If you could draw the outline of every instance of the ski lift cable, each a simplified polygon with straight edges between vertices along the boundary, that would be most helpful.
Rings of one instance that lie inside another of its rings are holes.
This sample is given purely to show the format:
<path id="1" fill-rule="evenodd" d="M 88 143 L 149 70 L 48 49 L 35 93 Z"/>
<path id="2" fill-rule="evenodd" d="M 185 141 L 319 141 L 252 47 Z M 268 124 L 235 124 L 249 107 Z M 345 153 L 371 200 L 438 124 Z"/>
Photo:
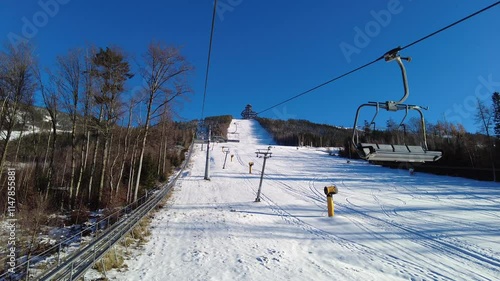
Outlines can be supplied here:
<path id="1" fill-rule="evenodd" d="M 259 112 L 256 114 L 258 115 L 269 110 L 288 102 L 297 98 L 304 95 L 309 93 L 335 81 L 351 74 L 369 66 L 370 65 L 375 63 L 380 60 L 384 58 L 383 56 L 380 57 L 370 62 L 350 71 L 334 78 L 314 87 L 301 93 L 296 95 L 270 107 Z"/>
<path id="2" fill-rule="evenodd" d="M 341 75 L 327 81 L 312 88 L 298 94 L 283 101 L 265 109 L 257 113 L 258 115 L 300 97 L 316 90 L 333 82 L 342 78 L 365 68 L 379 61 L 380 60 L 384 59 L 385 54 L 380 57 L 372 61 L 354 69 Z M 395 48 L 391 51 L 397 50 L 400 51 L 408 48 L 419 43 L 448 29 L 465 21 L 486 11 L 500 4 L 500 0 L 494 3 L 465 17 L 454 22 L 436 31 L 431 33 L 408 44 L 402 47 Z"/>
<path id="3" fill-rule="evenodd" d="M 206 97 L 208 81 L 209 72 L 211 57 L 212 45 L 214 30 L 215 24 L 215 20 L 217 8 L 217 0 L 214 0 L 214 7 L 212 16 L 211 31 L 210 35 L 209 44 L 208 54 L 206 71 L 204 89 L 203 101 L 202 106 L 201 117 L 200 121 L 204 119 L 204 113 Z"/>
<path id="4" fill-rule="evenodd" d="M 465 21 L 490 9 L 499 4 L 500 4 L 500 0 L 488 6 L 469 15 L 446 26 L 436 31 L 417 40 L 401 48 L 400 50 L 403 50 L 421 42 L 431 37 L 448 29 Z"/>

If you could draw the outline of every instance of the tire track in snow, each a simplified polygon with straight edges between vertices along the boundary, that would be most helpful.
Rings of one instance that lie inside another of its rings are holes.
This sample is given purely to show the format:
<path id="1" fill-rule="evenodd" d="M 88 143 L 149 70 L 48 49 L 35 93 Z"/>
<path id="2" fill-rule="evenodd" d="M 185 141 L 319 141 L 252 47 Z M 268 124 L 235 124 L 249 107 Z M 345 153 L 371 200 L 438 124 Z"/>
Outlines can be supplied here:
<path id="1" fill-rule="evenodd" d="M 411 215 L 399 214 L 397 210 L 402 208 L 395 208 L 395 213 L 402 217 L 413 221 L 417 216 L 419 221 L 423 222 L 427 222 L 431 224 L 435 224 L 439 221 L 443 221 L 448 224 L 452 225 L 458 229 L 463 227 L 464 223 L 462 219 L 447 214 L 442 211 L 438 214 L 425 210 L 412 210 Z M 473 244 L 471 244 L 461 238 L 441 236 L 440 239 L 459 247 L 464 247 L 482 255 L 494 257 L 499 255 L 495 252 L 490 249 L 485 249 Z M 468 207 L 464 207 L 464 203 L 472 199 L 485 200 L 492 202 L 496 202 L 493 200 L 488 200 L 480 196 L 474 195 L 473 193 L 460 200 L 452 197 L 446 197 L 446 202 L 455 202 L 456 204 L 452 207 L 457 210 L 467 210 Z M 489 225 L 478 221 L 471 221 L 468 225 L 469 229 L 479 230 L 492 233 L 498 231 L 498 226 L 493 224 Z M 400 187 L 408 191 L 412 191 L 416 190 L 422 192 L 423 189 L 414 185 L 399 184 Z M 481 210 L 473 212 L 494 218 L 500 218 L 496 213 Z M 434 201 L 438 202 L 443 202 L 439 196 L 432 194 L 427 190 L 424 189 L 423 191 L 430 196 L 434 197 Z M 418 199 L 423 200 L 429 200 L 425 197 L 419 196 Z M 477 206 L 470 206 L 469 208 L 477 208 Z M 495 207 L 498 211 L 498 207 L 491 206 L 493 210 Z M 431 219 L 425 219 L 427 218 L 433 218 Z"/>
<path id="2" fill-rule="evenodd" d="M 351 252 L 363 253 L 359 256 L 371 256 L 371 262 L 378 258 L 385 266 L 389 266 L 393 268 L 395 272 L 411 277 L 410 280 L 422 280 L 422 276 L 429 277 L 438 278 L 439 274 L 431 271 L 422 270 L 419 265 L 408 261 L 403 261 L 396 257 L 386 255 L 366 246 L 350 240 L 342 238 L 307 223 L 285 210 L 263 192 L 260 197 L 270 206 L 272 211 L 288 224 L 293 225 L 302 229 L 307 232 L 326 240 Z M 320 210 L 324 210 L 325 195 L 314 187 L 314 179 L 309 181 L 308 188 L 311 193 L 308 193 L 303 190 L 301 191 L 281 180 L 275 178 L 271 179 L 267 176 L 267 173 L 274 173 L 279 176 L 286 176 L 271 168 L 266 168 L 265 180 L 270 184 L 273 182 L 278 184 L 281 189 L 285 190 L 287 194 L 290 194 L 299 199 L 314 203 Z M 251 187 L 255 194 L 257 193 L 257 188 Z M 303 185 L 298 187 L 305 189 Z M 250 182 L 247 177 L 247 181 L 250 185 Z"/>
<path id="3" fill-rule="evenodd" d="M 488 256 L 483 253 L 480 253 L 473 249 L 465 248 L 463 244 L 459 245 L 454 245 L 454 244 L 421 232 L 412 229 L 401 224 L 380 219 L 355 209 L 339 203 L 340 206 L 358 214 L 366 218 L 387 224 L 388 225 L 402 230 L 411 236 L 416 237 L 412 241 L 426 247 L 445 252 L 450 257 L 460 262 L 464 262 L 456 258 L 458 258 L 467 260 L 481 266 L 489 265 L 489 268 L 496 272 L 500 266 L 500 260 L 492 256 Z M 483 276 L 486 280 L 489 278 Z"/>
<path id="4" fill-rule="evenodd" d="M 298 218 L 287 212 L 277 204 L 269 197 L 264 193 L 266 192 L 261 192 L 261 197 L 266 204 L 268 204 L 272 212 L 278 215 L 281 219 L 287 223 L 298 227 L 307 232 L 326 240 L 328 240 L 341 247 L 352 251 L 352 248 L 348 246 L 346 242 L 332 241 L 331 237 L 330 239 L 319 233 L 317 229 Z M 251 183 L 250 178 L 252 178 L 248 175 L 243 178 L 255 195 L 256 195 L 258 191 L 256 187 Z M 330 276 L 335 276 L 329 269 L 318 264 L 314 263 L 318 270 Z"/>
<path id="5" fill-rule="evenodd" d="M 371 257 L 371 261 L 373 261 L 373 257 L 377 257 L 381 263 L 392 268 L 395 272 L 399 272 L 401 274 L 410 276 L 412 280 L 417 280 L 427 276 L 432 276 L 431 272 L 426 271 L 417 264 L 397 258 L 393 256 L 381 253 L 376 250 L 369 247 L 338 236 L 316 227 L 300 219 L 284 209 L 275 202 L 269 197 L 263 193 L 261 195 L 264 200 L 270 207 L 272 211 L 282 218 L 285 222 L 298 227 L 309 233 L 318 237 L 324 240 L 332 243 L 336 246 L 343 248 L 351 252 L 355 252 L 360 253 L 362 257 Z"/>
<path id="6" fill-rule="evenodd" d="M 482 266 L 486 264 L 490 265 L 491 269 L 495 270 L 495 267 L 500 267 L 500 260 L 489 255 L 485 254 L 486 250 L 482 249 L 478 250 L 468 247 L 464 248 L 465 244 L 461 242 L 457 245 L 423 233 L 400 224 L 393 221 L 389 221 L 375 217 L 345 205 L 341 203 L 337 203 L 338 206 L 345 208 L 360 215 L 365 218 L 375 221 L 374 226 L 385 229 L 396 228 L 403 230 L 406 235 L 413 237 L 417 236 L 419 238 L 411 240 L 425 247 L 439 250 L 451 258 L 460 262 L 457 258 L 464 259 Z M 309 190 L 313 190 L 316 196 L 312 196 L 303 193 L 282 181 L 276 180 L 285 191 L 293 193 L 300 198 L 308 198 L 323 203 L 324 198 L 314 185 L 315 180 L 311 180 Z M 361 222 L 352 220 L 348 217 L 352 222 L 373 236 L 380 239 L 389 240 L 365 226 Z M 372 194 L 380 206 L 383 207 L 380 201 L 376 195 Z M 382 208 L 384 215 L 390 217 L 389 213 L 386 209 Z M 289 213 L 283 210 L 285 213 L 279 215 L 286 216 L 293 216 Z M 404 246 L 398 246 L 401 251 L 406 252 Z M 427 274 L 436 274 L 438 273 L 429 271 Z M 279 206 L 266 196 L 274 205 Z M 485 276 L 480 276 L 486 280 L 490 279 Z M 454 272 L 449 272 L 452 277 Z M 301 221 L 300 219 L 295 217 L 297 220 Z M 440 270 L 446 270 L 445 268 Z"/>
<path id="7" fill-rule="evenodd" d="M 426 234 L 422 231 L 416 230 L 402 224 L 392 221 L 384 220 L 340 203 L 338 205 L 370 220 L 384 223 L 390 226 L 405 231 L 410 237 L 415 236 L 416 238 L 411 241 L 421 244 L 423 246 L 439 250 L 446 253 L 450 257 L 460 262 L 464 262 L 461 260 L 457 260 L 457 258 L 464 259 L 480 266 L 485 266 L 485 265 L 494 271 L 499 271 L 500 265 L 500 259 L 496 258 L 493 253 L 476 245 L 469 245 L 457 239 L 453 239 L 452 241 Z M 489 278 L 482 276 L 487 280 Z M 360 207 L 355 205 L 353 206 Z"/>
<path id="8" fill-rule="evenodd" d="M 466 209 L 469 207 L 464 207 L 464 202 L 476 202 L 479 200 L 485 200 L 491 202 L 495 202 L 492 200 L 487 200 L 479 196 L 467 195 L 465 196 L 467 197 L 460 199 L 454 198 L 452 197 L 446 198 L 447 201 L 456 202 L 456 208 L 459 209 Z M 499 208 L 500 203 L 493 203 L 498 205 L 494 206 L 481 206 L 481 208 L 486 208 L 491 210 L 492 211 L 486 210 L 478 210 L 474 212 L 496 219 L 500 219 L 499 211 L 500 213 L 500 206 Z M 478 206 L 476 205 L 469 205 L 470 208 L 478 208 Z"/>
<path id="9" fill-rule="evenodd" d="M 304 225 L 301 220 L 294 216 L 293 215 L 284 213 L 285 211 L 277 205 L 270 199 L 262 190 L 261 194 L 261 198 L 265 202 L 271 207 L 271 211 L 279 216 L 283 220 L 287 223 L 295 226 L 299 226 L 299 227 Z M 322 266 L 314 261 L 311 261 L 317 269 L 323 273 L 328 276 L 334 276 L 340 272 L 334 273 L 327 267 Z M 244 178 L 245 181 L 256 196 L 258 191 L 256 187 L 252 184 L 250 180 L 252 178 L 248 173 Z M 241 159 L 239 154 L 236 151 L 237 158 Z M 308 232 L 311 232 L 311 229 L 307 230 L 302 227 L 300 227 Z M 254 169 L 254 171 L 260 173 L 260 170 Z M 238 160 L 241 164 L 243 161 Z M 267 179 L 272 182 L 275 180 L 271 180 Z M 273 202 L 273 204 L 269 202 Z"/>
<path id="10" fill-rule="evenodd" d="M 456 202 L 457 209 L 464 209 L 464 202 L 476 202 L 479 200 L 486 201 L 495 205 L 487 207 L 493 210 L 491 211 L 481 210 L 476 212 L 496 219 L 500 218 L 498 212 L 491 212 L 495 210 L 498 211 L 500 210 L 499 206 L 500 202 L 496 200 L 477 195 L 472 192 L 465 194 L 465 198 L 458 199 L 451 196 L 446 196 L 445 198 L 447 202 Z M 437 195 L 430 193 L 427 189 L 423 189 L 413 184 L 408 185 L 400 183 L 400 187 L 406 190 L 411 194 L 415 193 L 414 191 L 424 192 L 430 197 L 434 197 L 434 201 L 441 201 L 441 198 Z M 427 200 L 426 197 L 421 196 L 417 198 L 419 199 Z M 447 186 L 440 186 L 440 188 L 447 189 Z M 414 197 L 414 199 L 418 197 Z"/>
<path id="11" fill-rule="evenodd" d="M 324 208 L 324 202 L 319 201 L 317 200 L 317 196 L 314 194 L 309 194 L 300 192 L 288 184 L 283 181 L 278 180 L 274 180 L 275 182 L 279 184 L 281 188 L 285 190 L 290 194 L 291 194 L 298 199 L 303 200 L 307 199 L 308 198 L 312 200 L 306 200 L 306 202 L 311 202 L 315 204 L 318 208 L 318 209 L 323 210 Z"/>
<path id="12" fill-rule="evenodd" d="M 341 203 L 336 203 L 339 207 L 344 208 L 363 218 L 363 222 L 369 221 L 375 226 L 385 229 L 389 229 L 394 228 L 400 230 L 401 234 L 410 237 L 410 240 L 426 248 L 438 251 L 459 262 L 464 264 L 464 270 L 468 270 L 465 265 L 469 263 L 473 263 L 483 267 L 491 268 L 496 273 L 500 265 L 500 260 L 491 255 L 485 254 L 485 250 L 478 247 L 472 250 L 470 245 L 466 245 L 457 241 L 447 241 L 431 235 L 427 235 L 402 224 L 375 217 Z M 332 238 L 332 234 L 310 225 L 286 211 L 273 201 L 263 192 L 261 195 L 271 207 L 273 211 L 288 223 L 298 226 L 308 232 L 336 243 L 356 243 L 336 236 Z M 274 179 L 266 179 L 278 183 L 279 187 L 296 197 L 305 200 L 309 200 L 319 207 L 324 204 L 324 196 L 314 186 L 314 180 L 310 181 L 309 191 L 313 190 L 312 194 L 295 188 L 282 181 Z M 432 276 L 435 278 L 449 278 L 430 269 L 425 272 L 421 271 L 418 265 L 406 260 L 405 264 L 414 267 L 410 270 L 418 274 L 426 274 L 426 277 Z M 395 209 L 391 211 L 386 208 L 383 202 L 374 194 L 371 195 L 381 208 L 385 216 L 388 217 L 399 215 Z M 368 228 L 358 219 L 353 219 L 352 222 L 375 237 L 388 239 Z M 413 199 L 418 199 L 415 195 L 415 190 L 409 190 L 409 187 L 403 186 L 409 192 L 408 195 Z M 446 268 L 441 268 L 442 273 L 446 272 L 451 276 L 456 276 L 457 272 L 447 272 Z M 271 168 L 267 170 L 285 177 L 286 176 Z M 392 257 L 392 264 L 402 261 L 396 257 Z M 488 280 L 488 276 L 480 275 L 476 277 Z M 387 184 L 397 188 L 394 184 L 388 182 Z M 402 244 L 399 248 L 403 251 L 405 250 Z M 352 203 L 346 198 L 348 205 Z M 468 273 L 476 274 L 476 272 L 469 271 Z M 380 258 L 387 259 L 387 255 Z M 401 201 L 404 205 L 407 202 Z M 357 247 L 349 246 L 352 249 Z"/>
<path id="13" fill-rule="evenodd" d="M 406 212 L 401 212 L 405 208 L 396 208 L 395 211 L 400 217 L 410 220 L 414 220 L 417 216 L 420 222 L 426 222 L 434 224 L 439 220 L 443 221 L 448 224 L 455 226 L 458 228 L 463 227 L 464 223 L 462 219 L 460 218 L 449 215 L 443 212 L 437 214 L 431 211 L 425 210 L 418 210 L 416 209 L 411 211 L 412 216 L 404 214 Z M 484 223 L 475 221 L 471 221 L 468 225 L 469 228 L 477 230 L 481 229 L 481 230 L 493 233 L 499 230 L 497 225 L 488 225 Z M 464 209 L 464 207 L 457 207 L 456 210 Z M 481 214 L 485 215 L 482 211 Z"/>
<path id="14" fill-rule="evenodd" d="M 245 166 L 246 166 L 246 165 L 241 158 L 241 157 L 238 150 L 236 148 L 234 151 L 234 155 L 236 156 L 237 160 L 240 164 L 240 165 Z"/>
<path id="15" fill-rule="evenodd" d="M 387 209 L 384 204 L 382 204 L 378 197 L 373 193 L 376 191 L 372 190 L 371 191 L 371 195 L 374 200 L 379 206 L 382 212 L 386 217 L 390 217 L 389 213 L 388 213 Z M 381 190 L 376 190 L 379 191 Z"/>
<path id="16" fill-rule="evenodd" d="M 420 274 L 434 279 L 439 278 L 445 278 L 442 280 L 453 280 L 431 269 L 422 270 L 420 266 L 416 263 L 396 257 L 389 255 L 391 257 L 399 263 L 403 262 L 406 264 L 412 265 L 414 270 L 418 272 L 417 276 L 412 276 L 420 278 Z M 345 217 L 350 220 L 353 224 L 357 226 L 361 229 L 370 234 L 374 237 L 377 237 L 377 240 L 387 240 L 386 238 L 366 226 L 366 222 L 360 220 L 352 216 Z M 314 180 L 309 181 L 309 190 L 316 196 L 312 197 L 315 201 L 324 203 L 325 195 L 318 190 L 314 185 L 314 182 L 318 180 L 312 179 Z M 406 249 L 403 247 L 399 247 L 400 251 L 406 252 Z M 400 273 L 405 274 L 412 274 L 409 272 L 400 271 Z M 382 227 L 384 226 L 378 223 L 377 227 Z M 405 269 L 406 265 L 400 265 Z M 449 273 L 453 276 L 453 271 Z M 324 206 L 319 206 L 323 209 L 324 209 Z M 297 192 L 296 190 L 293 191 Z M 385 215 L 389 216 L 388 214 Z"/>
<path id="17" fill-rule="evenodd" d="M 297 226 L 305 231 L 352 252 L 361 252 L 363 257 L 367 255 L 379 258 L 381 263 L 392 268 L 401 274 L 411 276 L 411 280 L 416 280 L 429 276 L 436 278 L 441 274 L 428 270 L 423 270 L 418 264 L 389 255 L 386 255 L 365 245 L 359 244 L 353 241 L 340 237 L 316 227 L 306 222 L 295 216 L 281 207 L 262 191 L 261 196 L 270 207 L 272 211 L 282 218 L 286 223 Z M 312 195 L 303 193 L 283 181 L 267 179 L 279 183 L 280 187 L 300 199 L 309 198 L 321 209 L 325 207 L 316 204 L 320 202 L 324 204 L 324 196 L 314 188 L 314 179 L 309 182 L 309 190 L 315 190 Z M 282 175 L 275 170 L 269 169 L 273 172 Z M 256 190 L 252 188 L 256 194 Z"/>
<path id="18" fill-rule="evenodd" d="M 436 220 L 440 219 L 459 228 L 463 227 L 464 222 L 459 218 L 447 215 L 443 213 L 436 214 L 430 211 L 422 210 L 412 210 L 411 213 L 413 217 L 399 212 L 405 208 L 401 207 L 395 207 L 392 211 L 395 215 L 412 221 L 417 217 L 420 222 L 427 222 L 431 224 L 435 224 Z M 408 191 L 407 195 L 411 196 L 411 200 L 419 200 L 428 201 L 429 198 L 421 196 L 416 196 L 417 192 L 415 190 L 425 193 L 433 197 L 434 201 L 438 202 L 442 202 L 439 196 L 431 194 L 429 191 L 417 187 L 413 185 L 409 186 L 401 183 L 399 183 L 397 187 L 394 183 L 389 182 L 385 182 L 386 185 L 392 186 L 394 191 L 398 192 L 398 187 Z M 472 245 L 457 238 L 441 237 L 443 239 L 452 240 L 452 244 L 459 246 L 468 245 L 467 247 L 470 248 L 479 253 L 485 253 L 490 256 L 496 256 L 498 253 L 493 252 L 488 249 L 481 248 L 476 245 Z M 492 225 L 490 226 L 480 222 L 473 221 L 468 224 L 471 229 L 483 229 L 489 232 L 493 232 L 497 231 L 497 225 Z M 385 206 L 387 203 L 384 204 L 372 190 L 372 195 L 374 199 L 379 205 L 382 211 L 389 217 L 392 216 Z M 466 209 L 463 205 L 464 201 L 459 201 L 456 199 L 447 198 L 446 201 L 457 202 L 456 209 Z M 385 194 L 385 199 L 397 200 L 401 201 L 403 205 L 407 205 L 406 202 L 396 197 L 388 197 Z M 483 211 L 477 211 L 484 215 L 488 215 L 494 218 L 498 218 L 498 215 Z M 354 203 L 348 198 L 345 200 L 351 205 L 357 207 L 362 207 Z M 340 184 L 345 188 L 349 188 L 342 179 Z"/>

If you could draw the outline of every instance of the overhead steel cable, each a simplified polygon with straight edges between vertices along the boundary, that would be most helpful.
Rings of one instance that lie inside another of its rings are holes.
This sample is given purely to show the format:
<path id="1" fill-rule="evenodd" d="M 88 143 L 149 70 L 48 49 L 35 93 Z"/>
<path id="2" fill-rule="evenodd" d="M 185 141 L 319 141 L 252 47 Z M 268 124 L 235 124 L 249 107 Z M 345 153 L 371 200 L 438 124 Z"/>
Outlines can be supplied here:
<path id="1" fill-rule="evenodd" d="M 298 94 L 283 101 L 265 109 L 257 113 L 258 115 L 302 96 L 314 91 L 324 86 L 342 78 L 358 71 L 371 65 L 380 60 L 384 59 L 385 54 L 372 61 L 354 69 L 341 75 L 336 77 L 316 86 Z M 392 50 L 403 50 L 421 42 L 456 25 L 467 20 L 484 12 L 500 4 L 500 0 L 494 3 L 465 17 L 450 24 L 442 28 L 408 44 L 403 47 L 399 47 Z"/>
<path id="2" fill-rule="evenodd" d="M 486 7 L 469 15 L 446 26 L 436 31 L 417 40 L 411 43 L 406 45 L 403 47 L 401 47 L 401 50 L 403 50 L 423 41 L 439 33 L 471 18 L 487 10 L 492 8 L 497 5 L 500 4 L 500 1 L 498 1 Z"/>
<path id="3" fill-rule="evenodd" d="M 334 78 L 314 87 L 294 96 L 288 99 L 270 107 L 257 113 L 257 115 L 258 115 L 269 110 L 288 102 L 299 97 L 309 93 L 315 90 L 333 82 L 344 77 L 362 69 L 384 58 L 383 57 L 382 55 L 381 57 L 374 60 L 364 65 L 350 71 Z"/>
<path id="4" fill-rule="evenodd" d="M 202 106 L 201 117 L 200 121 L 204 119 L 204 113 L 206 97 L 208 81 L 210 65 L 212 47 L 213 35 L 214 34 L 215 20 L 217 8 L 217 0 L 214 0 L 214 6 L 212 18 L 211 29 L 210 37 L 209 42 L 209 46 L 207 63 L 205 79 L 204 90 L 203 101 Z"/>

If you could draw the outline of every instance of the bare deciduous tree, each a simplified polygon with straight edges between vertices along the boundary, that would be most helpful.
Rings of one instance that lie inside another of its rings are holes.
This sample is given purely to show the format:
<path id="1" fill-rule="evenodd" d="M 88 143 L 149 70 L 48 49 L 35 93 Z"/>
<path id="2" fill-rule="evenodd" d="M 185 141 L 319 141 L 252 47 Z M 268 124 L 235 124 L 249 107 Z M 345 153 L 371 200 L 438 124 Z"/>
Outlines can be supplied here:
<path id="1" fill-rule="evenodd" d="M 0 120 L 3 143 L 0 159 L 0 180 L 2 174 L 3 168 L 5 164 L 8 146 L 12 136 L 12 132 L 14 128 L 18 123 L 18 113 L 21 107 L 33 104 L 33 97 L 36 87 L 36 83 L 33 76 L 33 72 L 36 64 L 33 58 L 32 49 L 30 45 L 21 45 L 16 48 L 9 45 L 6 52 L 0 52 L 0 92 L 2 100 L 2 107 L 0 113 Z"/>
<path id="2" fill-rule="evenodd" d="M 57 134 L 58 121 L 60 101 L 60 87 L 57 83 L 58 79 L 57 75 L 49 73 L 49 82 L 45 84 L 42 80 L 42 76 L 39 70 L 40 69 L 36 69 L 36 76 L 39 82 L 39 86 L 43 99 L 46 111 L 48 113 L 51 125 L 51 134 L 52 138 L 51 142 L 49 158 L 49 168 L 47 174 L 47 183 L 45 193 L 45 200 L 48 200 L 49 192 L 50 188 L 54 186 L 54 174 L 55 170 L 54 163 L 54 158 L 56 150 Z M 49 140 L 50 143 L 50 137 Z"/>
<path id="3" fill-rule="evenodd" d="M 493 181 L 496 181 L 496 174 L 495 163 L 493 155 L 494 148 L 493 143 L 491 139 L 490 134 L 492 128 L 494 115 L 494 111 L 490 108 L 485 105 L 484 102 L 477 98 L 477 106 L 476 119 L 476 123 L 480 125 L 481 131 L 485 133 L 487 137 L 490 158 L 493 171 Z"/>
<path id="4" fill-rule="evenodd" d="M 77 152 L 76 133 L 77 126 L 78 108 L 81 97 L 81 85 L 83 68 L 82 63 L 81 50 L 71 50 L 67 55 L 58 57 L 57 59 L 58 85 L 61 90 L 61 93 L 63 97 L 64 107 L 70 116 L 71 122 L 71 172 L 69 189 L 70 205 L 72 208 L 74 204 L 74 197 L 79 195 L 79 189 L 75 190 L 76 156 Z"/>
<path id="5" fill-rule="evenodd" d="M 146 104 L 146 116 L 142 141 L 140 149 L 138 170 L 134 193 L 134 201 L 137 200 L 144 155 L 148 134 L 152 120 L 156 117 L 167 104 L 176 98 L 189 92 L 185 79 L 185 75 L 193 68 L 190 65 L 180 53 L 178 48 L 165 46 L 160 43 L 152 42 L 149 46 L 147 51 L 144 55 L 144 65 L 141 70 L 140 73 L 144 80 L 144 91 L 141 93 L 145 95 L 144 101 Z"/>
<path id="6" fill-rule="evenodd" d="M 83 105 L 82 112 L 83 110 L 83 125 L 82 132 L 84 136 L 83 143 L 80 150 L 80 159 L 81 157 L 80 165 L 79 174 L 75 189 L 75 197 L 78 201 L 78 195 L 79 197 L 84 172 L 87 167 L 89 151 L 90 149 L 90 140 L 89 119 L 91 115 L 91 109 L 93 105 L 94 86 L 92 72 L 92 63 L 91 56 L 88 54 L 94 52 L 94 48 L 89 48 L 86 52 L 83 62 L 82 81 L 83 86 L 82 97 L 81 97 Z M 92 179 L 90 182 L 88 189 L 89 193 L 87 198 L 90 200 L 91 193 L 91 189 Z M 91 177 L 94 176 L 92 172 Z M 80 201 L 84 201 L 81 198 Z"/>

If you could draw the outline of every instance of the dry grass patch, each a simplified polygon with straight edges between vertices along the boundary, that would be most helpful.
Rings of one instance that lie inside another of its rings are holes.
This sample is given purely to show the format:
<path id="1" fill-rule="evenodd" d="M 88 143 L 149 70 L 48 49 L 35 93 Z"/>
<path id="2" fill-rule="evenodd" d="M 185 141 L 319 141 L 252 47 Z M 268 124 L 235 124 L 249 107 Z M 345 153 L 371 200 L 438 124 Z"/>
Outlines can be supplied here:
<path id="1" fill-rule="evenodd" d="M 124 263 L 123 251 L 114 249 L 112 249 L 105 254 L 104 257 L 95 264 L 94 268 L 101 273 L 103 273 L 109 270 L 114 269 L 126 268 L 127 267 Z"/>

